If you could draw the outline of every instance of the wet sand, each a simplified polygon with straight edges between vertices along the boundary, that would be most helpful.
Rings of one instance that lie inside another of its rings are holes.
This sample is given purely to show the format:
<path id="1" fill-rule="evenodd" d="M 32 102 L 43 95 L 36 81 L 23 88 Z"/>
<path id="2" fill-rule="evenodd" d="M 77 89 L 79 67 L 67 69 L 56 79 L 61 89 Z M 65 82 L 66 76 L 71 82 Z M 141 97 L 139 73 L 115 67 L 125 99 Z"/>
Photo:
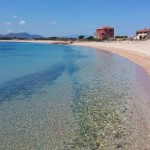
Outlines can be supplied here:
<path id="1" fill-rule="evenodd" d="M 144 149 L 149 150 L 150 148 L 150 98 L 150 94 L 148 94 L 150 90 L 150 77 L 149 79 L 150 71 L 150 40 L 148 41 L 136 41 L 130 42 L 132 41 L 114 42 L 100 42 L 102 43 L 96 42 L 83 42 L 75 43 L 74 45 L 90 47 L 114 53 L 127 59 L 130 61 L 135 63 L 142 67 L 143 68 L 138 68 L 137 70 L 139 74 L 137 74 L 137 78 L 140 82 L 139 86 L 138 86 L 134 88 L 138 88 L 141 92 L 145 91 L 145 98 L 141 97 L 137 97 L 134 101 L 130 101 L 131 107 L 134 113 L 129 117 L 131 117 L 132 129 L 134 129 L 132 135 L 134 140 L 133 141 L 131 148 L 134 149 L 142 150 Z M 141 95 L 138 92 L 137 95 Z"/>

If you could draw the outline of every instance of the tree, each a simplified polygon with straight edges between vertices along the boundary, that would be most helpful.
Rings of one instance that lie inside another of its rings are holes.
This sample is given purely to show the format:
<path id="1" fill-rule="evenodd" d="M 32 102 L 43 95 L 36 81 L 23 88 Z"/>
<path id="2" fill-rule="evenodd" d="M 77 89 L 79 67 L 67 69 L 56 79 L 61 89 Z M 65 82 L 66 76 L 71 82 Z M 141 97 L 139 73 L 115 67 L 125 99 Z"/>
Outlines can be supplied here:
<path id="1" fill-rule="evenodd" d="M 115 38 L 120 38 L 120 36 L 115 36 Z"/>
<path id="2" fill-rule="evenodd" d="M 51 37 L 47 38 L 50 40 L 54 40 L 54 41 L 58 39 L 58 37 Z"/>
<path id="3" fill-rule="evenodd" d="M 94 40 L 94 37 L 92 36 L 90 36 L 86 39 L 89 40 Z"/>
<path id="4" fill-rule="evenodd" d="M 85 36 L 81 35 L 77 38 L 82 39 L 84 39 Z"/>

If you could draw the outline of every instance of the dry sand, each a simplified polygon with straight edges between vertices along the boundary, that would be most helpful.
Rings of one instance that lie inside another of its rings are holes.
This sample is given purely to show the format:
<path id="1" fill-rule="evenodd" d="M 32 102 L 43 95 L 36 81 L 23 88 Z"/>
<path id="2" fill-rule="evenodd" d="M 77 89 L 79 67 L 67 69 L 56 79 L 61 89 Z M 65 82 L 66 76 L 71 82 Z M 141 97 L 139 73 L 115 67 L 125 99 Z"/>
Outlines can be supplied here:
<path id="1" fill-rule="evenodd" d="M 149 73 L 150 76 L 150 40 L 147 41 L 126 41 L 108 42 L 82 42 L 74 43 L 74 45 L 84 46 L 96 48 L 101 50 L 105 50 L 119 55 L 126 58 L 142 67 Z"/>

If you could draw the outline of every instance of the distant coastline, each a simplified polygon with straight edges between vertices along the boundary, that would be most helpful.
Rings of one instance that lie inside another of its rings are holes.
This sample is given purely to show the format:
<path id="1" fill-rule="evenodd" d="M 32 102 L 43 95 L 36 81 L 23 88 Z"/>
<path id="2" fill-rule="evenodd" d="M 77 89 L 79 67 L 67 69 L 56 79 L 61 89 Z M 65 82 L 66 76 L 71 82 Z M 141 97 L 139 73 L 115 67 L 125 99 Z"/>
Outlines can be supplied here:
<path id="1" fill-rule="evenodd" d="M 52 40 L 33 40 L 29 39 L 28 41 L 28 39 L 24 40 L 20 40 L 17 39 L 13 40 L 0 40 L 0 42 L 18 42 L 22 43 L 20 42 L 25 43 L 39 43 L 52 44 L 71 44 L 74 42 L 70 41 L 66 41 Z"/>

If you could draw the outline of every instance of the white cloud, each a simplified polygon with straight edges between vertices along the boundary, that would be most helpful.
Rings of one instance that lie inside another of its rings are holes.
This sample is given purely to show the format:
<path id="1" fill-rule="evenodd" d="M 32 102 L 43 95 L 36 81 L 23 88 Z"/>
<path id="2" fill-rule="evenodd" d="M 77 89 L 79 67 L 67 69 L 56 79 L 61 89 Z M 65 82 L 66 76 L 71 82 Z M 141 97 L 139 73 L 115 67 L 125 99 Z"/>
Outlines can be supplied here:
<path id="1" fill-rule="evenodd" d="M 56 24 L 58 22 L 54 21 L 51 21 L 50 24 Z"/>
<path id="2" fill-rule="evenodd" d="M 27 24 L 26 23 L 26 21 L 22 20 L 18 23 L 21 25 Z"/>
<path id="3" fill-rule="evenodd" d="M 13 24 L 10 22 L 6 22 L 5 25 L 10 26 Z"/>
<path id="4" fill-rule="evenodd" d="M 18 17 L 15 15 L 12 17 L 15 19 Z"/>

